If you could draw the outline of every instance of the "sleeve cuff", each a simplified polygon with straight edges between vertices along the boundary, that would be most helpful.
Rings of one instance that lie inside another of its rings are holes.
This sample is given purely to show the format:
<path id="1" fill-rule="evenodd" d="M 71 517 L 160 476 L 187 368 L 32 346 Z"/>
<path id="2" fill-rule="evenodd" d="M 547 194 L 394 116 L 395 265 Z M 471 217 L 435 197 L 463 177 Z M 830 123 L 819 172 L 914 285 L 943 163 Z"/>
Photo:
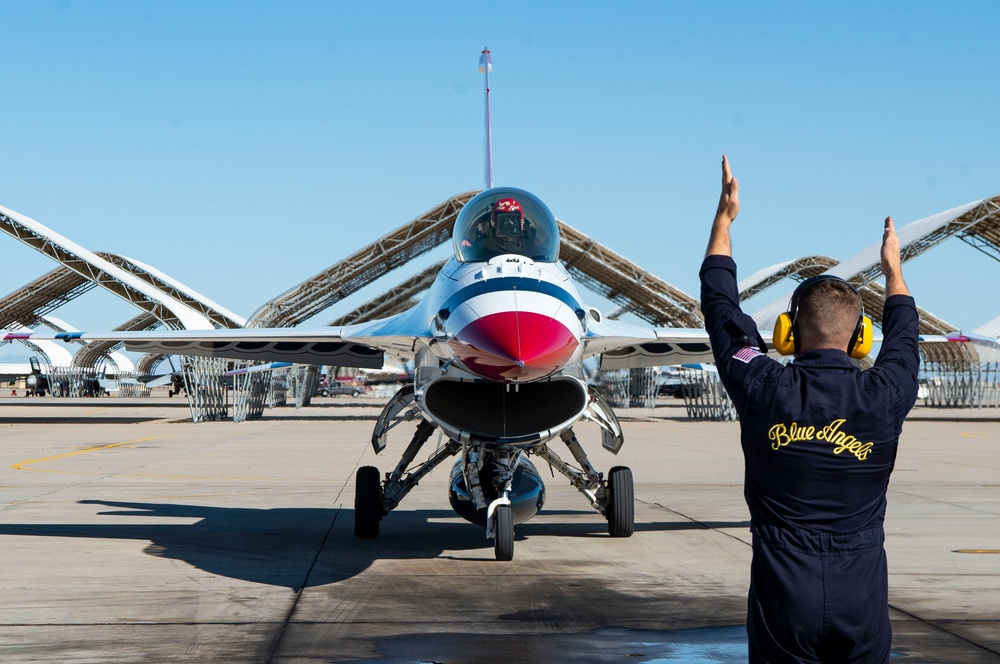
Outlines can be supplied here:
<path id="1" fill-rule="evenodd" d="M 913 297 L 909 295 L 893 295 L 885 299 L 884 305 L 884 309 L 887 310 L 892 307 L 899 306 L 908 306 L 911 308 L 916 309 L 915 301 Z"/>
<path id="2" fill-rule="evenodd" d="M 728 269 L 735 275 L 737 267 L 734 260 L 731 256 L 719 255 L 710 255 L 704 258 L 700 271 L 701 273 L 709 269 L 716 268 Z"/>

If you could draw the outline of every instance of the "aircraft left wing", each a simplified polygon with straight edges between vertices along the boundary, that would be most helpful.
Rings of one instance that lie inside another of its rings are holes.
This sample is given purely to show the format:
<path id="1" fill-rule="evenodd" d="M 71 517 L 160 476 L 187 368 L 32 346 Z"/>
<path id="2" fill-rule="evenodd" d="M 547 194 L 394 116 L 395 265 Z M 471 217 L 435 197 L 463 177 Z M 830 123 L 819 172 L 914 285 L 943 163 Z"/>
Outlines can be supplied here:
<path id="1" fill-rule="evenodd" d="M 665 330 L 656 329 L 657 336 L 655 340 L 628 345 L 604 352 L 601 357 L 601 369 L 615 369 L 698 363 L 712 363 L 714 359 L 707 334 L 704 330 L 690 329 Z"/>
<path id="2" fill-rule="evenodd" d="M 704 328 L 653 328 L 610 320 L 605 320 L 589 325 L 585 355 L 601 355 L 601 369 L 615 369 L 660 366 L 714 362 L 708 334 Z M 921 335 L 919 342 L 931 341 L 972 342 L 1000 348 L 1000 342 L 994 339 L 972 335 L 955 335 L 946 336 Z M 771 343 L 772 330 L 761 330 L 760 334 L 767 345 L 768 354 L 776 358 L 780 357 Z M 875 332 L 872 339 L 876 344 L 882 341 L 882 332 Z"/>
<path id="3" fill-rule="evenodd" d="M 601 369 L 613 369 L 668 365 L 714 361 L 706 330 L 697 328 L 656 328 L 607 319 L 599 321 L 589 321 L 584 354 L 588 356 L 601 355 Z"/>

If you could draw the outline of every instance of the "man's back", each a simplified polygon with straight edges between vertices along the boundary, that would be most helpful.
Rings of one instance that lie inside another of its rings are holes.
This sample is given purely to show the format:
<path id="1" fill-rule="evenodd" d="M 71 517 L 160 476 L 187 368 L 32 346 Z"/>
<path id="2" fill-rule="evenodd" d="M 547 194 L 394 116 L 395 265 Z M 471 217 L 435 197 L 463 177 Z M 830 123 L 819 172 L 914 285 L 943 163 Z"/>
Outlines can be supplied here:
<path id="1" fill-rule="evenodd" d="M 754 524 L 828 531 L 850 532 L 882 523 L 884 517 L 886 486 L 895 461 L 900 422 L 896 414 L 897 391 L 855 368 L 844 352 L 823 350 L 802 354 L 795 363 L 786 366 L 761 358 L 741 416 L 741 439 L 746 461 L 746 496 Z"/>
<path id="2" fill-rule="evenodd" d="M 723 187 L 701 272 L 703 313 L 721 379 L 739 414 L 746 467 L 745 495 L 751 515 L 753 547 L 747 621 L 750 662 L 888 662 L 892 634 L 888 614 L 888 575 L 884 546 L 885 493 L 895 459 L 903 420 L 915 401 L 919 361 L 916 307 L 902 279 L 899 242 L 891 218 L 886 219 L 881 253 L 887 296 L 883 313 L 883 343 L 874 367 L 862 373 L 851 360 L 865 323 L 860 293 L 841 279 L 824 275 L 803 283 L 796 291 L 783 335 L 776 345 L 784 351 L 793 340 L 794 363 L 787 366 L 765 356 L 767 349 L 754 321 L 741 311 L 729 229 L 739 212 L 739 186 L 723 157 Z M 797 316 L 804 297 L 808 314 Z M 863 344 L 857 358 L 868 351 Z"/>

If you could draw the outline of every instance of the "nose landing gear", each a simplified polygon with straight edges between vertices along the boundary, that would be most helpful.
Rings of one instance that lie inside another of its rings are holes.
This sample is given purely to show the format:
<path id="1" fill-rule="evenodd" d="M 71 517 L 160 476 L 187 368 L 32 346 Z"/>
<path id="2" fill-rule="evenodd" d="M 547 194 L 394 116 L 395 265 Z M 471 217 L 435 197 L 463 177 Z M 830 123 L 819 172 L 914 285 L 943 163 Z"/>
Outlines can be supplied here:
<path id="1" fill-rule="evenodd" d="M 490 521 L 491 528 L 493 532 L 495 557 L 497 561 L 509 561 L 513 560 L 514 546 L 513 517 L 511 508 L 508 503 L 497 506 Z"/>

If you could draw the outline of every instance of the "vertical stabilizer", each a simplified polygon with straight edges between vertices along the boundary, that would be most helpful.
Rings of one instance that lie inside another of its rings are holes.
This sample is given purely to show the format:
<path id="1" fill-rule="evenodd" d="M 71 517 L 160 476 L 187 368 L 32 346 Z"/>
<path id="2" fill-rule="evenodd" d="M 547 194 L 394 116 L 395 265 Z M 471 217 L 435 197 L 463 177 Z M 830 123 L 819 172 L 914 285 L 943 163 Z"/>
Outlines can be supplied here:
<path id="1" fill-rule="evenodd" d="M 488 48 L 484 48 L 479 59 L 479 71 L 485 74 L 485 144 L 484 185 L 487 190 L 493 187 L 492 151 L 491 132 L 490 99 L 490 92 L 489 75 L 492 70 L 492 62 L 491 53 Z"/>

